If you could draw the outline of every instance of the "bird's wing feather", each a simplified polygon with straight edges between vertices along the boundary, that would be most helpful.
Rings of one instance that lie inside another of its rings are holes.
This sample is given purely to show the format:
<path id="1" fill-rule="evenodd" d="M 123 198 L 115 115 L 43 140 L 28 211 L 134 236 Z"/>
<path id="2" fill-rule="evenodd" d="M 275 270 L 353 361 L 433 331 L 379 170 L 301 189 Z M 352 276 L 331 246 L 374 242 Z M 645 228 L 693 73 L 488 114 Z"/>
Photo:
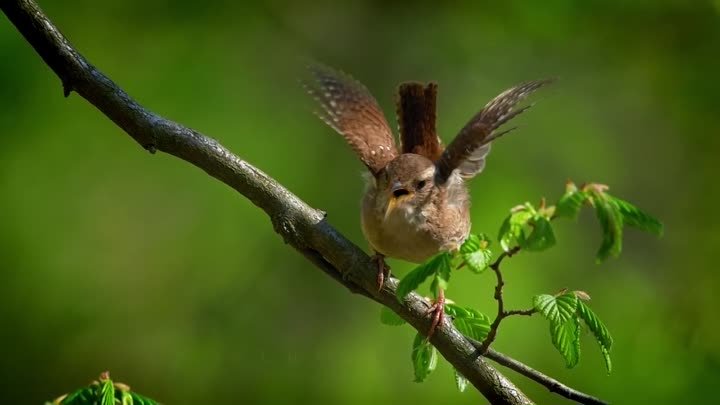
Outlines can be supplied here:
<path id="1" fill-rule="evenodd" d="M 511 128 L 504 131 L 497 131 L 498 128 L 513 118 L 531 107 L 530 105 L 515 109 L 516 105 L 530 94 L 541 87 L 552 82 L 552 78 L 523 83 L 507 90 L 493 99 L 465 125 L 456 137 L 445 150 L 437 163 L 438 170 L 437 175 L 439 184 L 444 183 L 456 168 L 462 178 L 471 178 L 483 170 L 486 158 L 490 150 L 490 142 L 511 131 L 516 128 Z"/>
<path id="2" fill-rule="evenodd" d="M 308 68 L 315 81 L 305 83 L 306 90 L 318 101 L 323 110 L 316 114 L 327 124 L 343 136 L 371 172 L 375 175 L 398 155 L 391 131 L 384 115 L 377 102 L 365 86 L 350 76 L 346 74 L 321 65 L 313 65 Z"/>
<path id="3" fill-rule="evenodd" d="M 412 82 L 401 83 L 398 89 L 397 111 L 402 153 L 415 153 L 426 157 L 431 160 L 435 161 L 440 158 L 443 149 L 436 131 L 436 115 L 437 83 L 428 83 L 425 87 L 422 83 Z"/>

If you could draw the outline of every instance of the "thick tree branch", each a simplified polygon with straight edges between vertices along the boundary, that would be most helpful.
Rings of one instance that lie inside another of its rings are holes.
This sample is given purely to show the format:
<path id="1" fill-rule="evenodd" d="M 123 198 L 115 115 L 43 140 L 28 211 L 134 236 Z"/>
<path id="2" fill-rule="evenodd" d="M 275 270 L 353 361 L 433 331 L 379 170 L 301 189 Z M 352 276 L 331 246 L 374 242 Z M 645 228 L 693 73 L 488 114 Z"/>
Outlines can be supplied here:
<path id="1" fill-rule="evenodd" d="M 392 309 L 419 331 L 427 331 L 431 324 L 426 314 L 428 303 L 417 294 L 409 294 L 401 304 L 395 297 L 396 279 L 389 279 L 381 291 L 377 291 L 374 268 L 366 254 L 332 227 L 326 220 L 324 213 L 309 206 L 267 175 L 230 152 L 216 141 L 193 130 L 159 116 L 140 105 L 76 51 L 32 0 L 0 0 L 0 8 L 62 82 L 65 96 L 74 91 L 91 103 L 145 148 L 152 152 L 159 150 L 180 158 L 198 167 L 241 193 L 269 215 L 275 230 L 291 245 L 317 266 L 354 292 L 358 292 Z M 473 356 L 474 346 L 449 323 L 445 322 L 433 335 L 431 342 L 454 367 L 463 375 L 493 404 L 530 404 L 530 400 L 505 377 L 482 359 Z"/>

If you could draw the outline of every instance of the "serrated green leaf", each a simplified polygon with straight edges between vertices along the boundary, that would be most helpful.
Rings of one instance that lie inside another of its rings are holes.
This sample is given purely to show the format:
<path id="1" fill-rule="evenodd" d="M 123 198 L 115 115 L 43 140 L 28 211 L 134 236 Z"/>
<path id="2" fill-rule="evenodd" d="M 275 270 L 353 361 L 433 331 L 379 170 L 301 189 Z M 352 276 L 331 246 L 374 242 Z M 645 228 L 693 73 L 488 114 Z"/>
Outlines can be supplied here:
<path id="1" fill-rule="evenodd" d="M 619 198 L 607 195 L 611 203 L 616 205 L 622 217 L 624 224 L 654 234 L 661 237 L 663 233 L 663 224 L 657 219 L 648 214 L 632 204 Z"/>
<path id="2" fill-rule="evenodd" d="M 612 363 L 610 355 L 609 350 L 605 349 L 606 348 L 601 348 L 601 352 L 603 356 L 606 367 L 608 373 L 609 375 L 612 371 Z"/>
<path id="3" fill-rule="evenodd" d="M 92 404 L 95 400 L 95 387 L 91 386 L 92 387 L 85 387 L 75 391 L 67 395 L 60 403 L 62 405 L 79 405 Z"/>
<path id="4" fill-rule="evenodd" d="M 613 343 L 613 339 L 609 331 L 604 324 L 594 312 L 590 309 L 588 305 L 581 301 L 578 301 L 577 308 L 578 314 L 588 327 L 600 344 L 610 350 Z"/>
<path id="5" fill-rule="evenodd" d="M 487 235 L 483 234 L 470 234 L 463 243 L 460 248 L 460 253 L 472 253 L 482 248 L 484 244 L 488 244 L 489 242 Z"/>
<path id="6" fill-rule="evenodd" d="M 159 405 L 159 402 L 156 401 L 147 397 L 134 392 L 130 392 L 133 402 L 134 405 Z"/>
<path id="7" fill-rule="evenodd" d="M 594 312 L 590 309 L 588 305 L 581 301 L 578 301 L 578 314 L 592 333 L 600 346 L 606 365 L 609 374 L 611 371 L 610 352 L 612 347 L 613 341 L 609 331 L 604 324 Z"/>
<path id="8" fill-rule="evenodd" d="M 556 241 L 550 221 L 545 216 L 538 215 L 532 219 L 532 231 L 529 236 L 522 241 L 521 247 L 528 251 L 540 251 L 545 250 L 555 245 Z"/>
<path id="9" fill-rule="evenodd" d="M 468 385 L 468 380 L 463 376 L 455 369 L 454 368 L 454 373 L 456 386 L 459 392 L 464 392 L 466 389 Z"/>
<path id="10" fill-rule="evenodd" d="M 443 252 L 433 257 L 424 263 L 419 265 L 409 273 L 399 282 L 396 293 L 398 300 L 402 301 L 408 294 L 419 286 L 429 277 L 437 272 L 445 272 L 449 274 L 451 267 L 451 258 L 448 252 Z"/>
<path id="11" fill-rule="evenodd" d="M 622 249 L 622 236 L 623 218 L 617 205 L 612 203 L 606 198 L 606 194 L 592 193 L 596 214 L 603 231 L 602 243 L 596 255 L 596 262 L 600 263 L 604 261 L 609 257 L 618 257 Z"/>
<path id="12" fill-rule="evenodd" d="M 160 405 L 157 401 L 151 399 L 136 393 L 116 387 L 110 378 L 99 382 L 95 382 L 88 386 L 67 395 L 63 400 L 58 403 L 61 405 L 112 405 L 116 404 L 125 405 Z"/>
<path id="13" fill-rule="evenodd" d="M 525 208 L 521 207 L 520 209 L 513 212 L 506 218 L 501 226 L 498 237 L 498 239 L 502 248 L 506 252 L 510 250 L 516 245 L 521 243 L 525 238 L 525 229 L 529 220 L 535 215 L 534 210 L 528 203 Z"/>
<path id="14" fill-rule="evenodd" d="M 479 235 L 471 234 L 462 245 L 460 249 L 460 255 L 463 261 L 468 268 L 475 273 L 478 274 L 486 270 L 492 259 L 492 253 L 488 248 L 490 242 L 487 236 L 483 234 Z"/>
<path id="15" fill-rule="evenodd" d="M 108 379 L 100 382 L 100 405 L 115 405 L 115 389 L 112 380 Z"/>
<path id="16" fill-rule="evenodd" d="M 491 262 L 492 258 L 492 252 L 488 249 L 482 249 L 473 253 L 467 254 L 462 255 L 464 261 L 469 269 L 474 273 L 479 274 L 483 272 L 487 269 Z"/>
<path id="17" fill-rule="evenodd" d="M 458 318 L 453 321 L 453 323 L 462 334 L 475 340 L 482 341 L 487 337 L 490 329 L 490 324 L 488 318 Z"/>
<path id="18" fill-rule="evenodd" d="M 572 219 L 576 219 L 580 210 L 587 199 L 589 195 L 585 192 L 576 189 L 567 191 L 559 200 L 556 205 L 555 212 L 555 217 L 566 217 Z"/>
<path id="19" fill-rule="evenodd" d="M 499 230 L 497 239 L 499 242 L 503 250 L 506 251 L 510 250 L 511 246 L 508 245 L 513 242 L 514 239 L 510 233 L 510 220 L 513 214 L 509 214 L 503 221 Z"/>
<path id="20" fill-rule="evenodd" d="M 445 303 L 445 312 L 453 318 L 453 323 L 460 333 L 473 339 L 481 341 L 485 339 L 490 329 L 490 321 L 487 316 L 474 309 L 467 307 L 461 307 L 454 304 Z"/>
<path id="21" fill-rule="evenodd" d="M 564 358 L 568 368 L 572 368 L 578 364 L 580 357 L 580 326 L 575 317 L 562 322 L 550 322 L 550 332 L 553 344 Z"/>
<path id="22" fill-rule="evenodd" d="M 414 340 L 411 356 L 415 377 L 415 382 L 423 382 L 427 376 L 434 371 L 437 365 L 437 351 L 429 342 L 429 341 L 419 334 L 417 334 Z"/>
<path id="23" fill-rule="evenodd" d="M 457 305 L 453 303 L 446 302 L 444 306 L 444 312 L 453 318 L 462 317 L 468 317 L 472 316 L 469 311 L 469 308 L 462 307 Z"/>
<path id="24" fill-rule="evenodd" d="M 533 306 L 546 318 L 552 323 L 556 323 L 560 324 L 570 319 L 575 317 L 579 300 L 577 298 L 573 293 L 567 293 L 556 297 L 552 295 L 544 294 L 535 296 L 533 300 Z"/>
<path id="25" fill-rule="evenodd" d="M 380 313 L 380 320 L 382 324 L 393 326 L 403 325 L 405 322 L 400 316 L 388 308 L 382 305 Z"/>

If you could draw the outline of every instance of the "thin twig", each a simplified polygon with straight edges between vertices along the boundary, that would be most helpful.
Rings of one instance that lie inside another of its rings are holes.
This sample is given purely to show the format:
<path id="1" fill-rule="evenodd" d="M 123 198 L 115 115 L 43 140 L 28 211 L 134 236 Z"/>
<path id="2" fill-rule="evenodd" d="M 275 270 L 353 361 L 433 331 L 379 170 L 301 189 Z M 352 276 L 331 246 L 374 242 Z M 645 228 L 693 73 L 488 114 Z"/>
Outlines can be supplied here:
<path id="1" fill-rule="evenodd" d="M 570 387 L 521 362 L 510 357 L 493 349 L 488 349 L 484 356 L 546 387 L 549 391 L 581 404 L 588 405 L 609 405 L 609 403 L 596 397 L 584 393 Z M 483 343 L 474 340 L 471 342 L 479 348 Z"/>
<path id="2" fill-rule="evenodd" d="M 522 310 L 505 310 L 503 295 L 504 280 L 500 268 L 502 262 L 505 258 L 509 258 L 521 250 L 520 246 L 516 246 L 511 249 L 500 254 L 500 256 L 489 266 L 495 274 L 497 282 L 495 289 L 494 297 L 497 302 L 497 314 L 486 337 L 477 349 L 474 356 L 483 356 L 488 351 L 489 347 L 496 338 L 498 329 L 503 319 L 510 316 L 517 315 L 530 316 L 537 311 L 533 308 Z"/>

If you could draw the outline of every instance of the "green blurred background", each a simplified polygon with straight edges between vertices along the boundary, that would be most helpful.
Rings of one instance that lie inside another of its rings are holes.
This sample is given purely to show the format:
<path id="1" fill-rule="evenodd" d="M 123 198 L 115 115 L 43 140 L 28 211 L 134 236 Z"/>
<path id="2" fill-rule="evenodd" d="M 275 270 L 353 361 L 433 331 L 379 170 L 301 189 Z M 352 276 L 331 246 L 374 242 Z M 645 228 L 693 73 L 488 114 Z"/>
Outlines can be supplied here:
<path id="1" fill-rule="evenodd" d="M 720 374 L 718 271 L 711 259 L 718 249 L 717 180 L 720 159 L 720 2 L 670 0 L 425 3 L 406 5 L 379 2 L 269 2 L 265 4 L 155 0 L 42 1 L 40 5 L 83 54 L 148 108 L 215 137 L 239 155 L 269 173 L 310 204 L 327 211 L 331 223 L 364 248 L 358 217 L 362 166 L 341 139 L 312 115 L 313 104 L 297 84 L 306 60 L 315 59 L 352 73 L 370 87 L 394 124 L 393 89 L 402 80 L 434 80 L 440 82 L 439 131 L 447 141 L 491 97 L 517 82 L 556 75 L 561 79 L 521 121 L 521 129 L 496 144 L 485 172 L 472 182 L 474 231 L 494 234 L 511 205 L 560 196 L 565 180 L 608 182 L 613 192 L 638 204 L 666 222 L 665 238 L 628 231 L 622 257 L 599 266 L 593 263 L 601 232 L 590 211 L 577 222 L 557 223 L 558 246 L 543 254 L 520 254 L 505 266 L 507 303 L 512 307 L 528 307 L 532 295 L 566 287 L 590 291 L 593 306 L 614 333 L 614 373 L 606 376 L 596 344 L 586 335 L 581 365 L 568 371 L 550 343 L 545 321 L 538 317 L 506 320 L 495 347 L 575 387 L 616 403 L 708 402 Z M 62 97 L 60 82 L 3 16 L 0 28 L 0 403 L 34 405 L 85 384 L 105 369 L 140 392 L 170 404 L 215 403 L 483 403 L 475 392 L 456 393 L 450 367 L 443 362 L 425 384 L 413 384 L 409 356 L 413 330 L 380 325 L 378 305 L 346 292 L 281 241 L 262 212 L 232 190 L 192 166 L 168 155 L 149 155 L 79 96 Z M 457 302 L 493 314 L 493 276 L 459 272 L 447 294 Z M 538 403 L 569 403 L 508 370 L 508 375 Z M 405 274 L 412 265 L 390 261 L 396 274 Z"/>

